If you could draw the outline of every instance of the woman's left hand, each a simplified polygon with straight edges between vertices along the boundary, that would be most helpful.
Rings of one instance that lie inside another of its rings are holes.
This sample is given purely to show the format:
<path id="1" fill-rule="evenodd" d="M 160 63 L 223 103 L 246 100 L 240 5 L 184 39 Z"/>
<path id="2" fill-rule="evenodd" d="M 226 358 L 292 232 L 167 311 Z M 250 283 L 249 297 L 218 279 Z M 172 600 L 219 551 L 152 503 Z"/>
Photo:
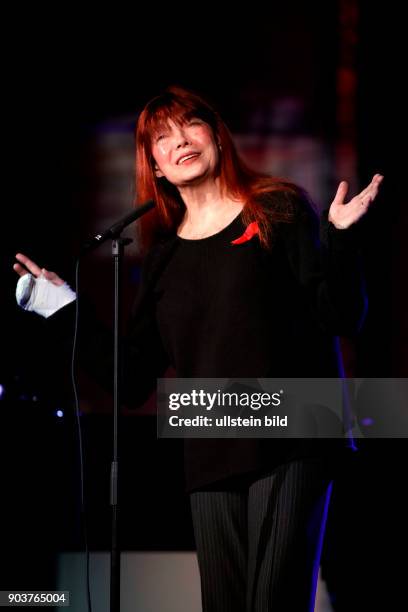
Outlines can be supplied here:
<path id="1" fill-rule="evenodd" d="M 348 190 L 348 182 L 342 181 L 339 186 L 335 197 L 329 209 L 328 220 L 333 223 L 336 228 L 341 229 L 346 229 L 359 220 L 367 211 L 371 202 L 375 199 L 380 185 L 383 179 L 383 175 L 376 174 L 369 185 L 357 195 L 351 199 L 347 204 L 344 200 Z"/>

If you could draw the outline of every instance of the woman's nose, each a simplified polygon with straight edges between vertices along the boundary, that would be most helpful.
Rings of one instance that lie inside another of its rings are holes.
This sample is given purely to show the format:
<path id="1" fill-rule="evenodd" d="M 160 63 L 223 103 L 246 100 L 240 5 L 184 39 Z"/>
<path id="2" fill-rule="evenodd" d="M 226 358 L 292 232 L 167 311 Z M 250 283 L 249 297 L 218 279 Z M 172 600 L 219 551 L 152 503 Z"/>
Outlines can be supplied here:
<path id="1" fill-rule="evenodd" d="M 187 135 L 183 129 L 179 128 L 180 129 L 176 132 L 175 137 L 176 148 L 179 148 L 184 146 L 187 144 L 189 144 L 189 140 Z"/>

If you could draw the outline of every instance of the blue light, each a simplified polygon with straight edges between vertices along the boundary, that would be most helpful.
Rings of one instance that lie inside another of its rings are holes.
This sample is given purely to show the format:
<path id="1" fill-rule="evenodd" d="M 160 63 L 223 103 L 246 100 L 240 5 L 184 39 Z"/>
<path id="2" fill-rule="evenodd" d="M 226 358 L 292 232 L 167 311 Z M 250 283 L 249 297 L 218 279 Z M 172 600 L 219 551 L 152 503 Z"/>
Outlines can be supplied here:
<path id="1" fill-rule="evenodd" d="M 0 384 L 0 399 L 4 394 L 5 390 L 4 386 Z"/>
<path id="2" fill-rule="evenodd" d="M 62 418 L 64 416 L 64 412 L 61 410 L 57 410 L 56 412 L 56 416 L 60 418 Z"/>

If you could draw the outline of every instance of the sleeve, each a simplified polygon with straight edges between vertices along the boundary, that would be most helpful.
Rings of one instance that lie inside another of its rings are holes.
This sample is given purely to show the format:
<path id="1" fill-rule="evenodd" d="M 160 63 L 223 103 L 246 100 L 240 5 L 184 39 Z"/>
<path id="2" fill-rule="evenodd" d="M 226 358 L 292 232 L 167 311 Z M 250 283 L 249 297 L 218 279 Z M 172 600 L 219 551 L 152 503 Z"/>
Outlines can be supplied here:
<path id="1" fill-rule="evenodd" d="M 327 219 L 328 211 L 323 212 L 321 227 L 317 215 L 306 199 L 300 198 L 296 202 L 294 222 L 288 223 L 279 223 L 279 231 L 290 267 L 310 307 L 314 319 L 323 330 L 335 335 L 352 336 L 358 333 L 363 323 L 367 307 L 360 243 L 361 228 L 358 224 L 343 230 L 338 229 Z"/>
<path id="2" fill-rule="evenodd" d="M 157 379 L 166 371 L 169 361 L 160 337 L 156 320 L 154 298 L 150 280 L 149 267 L 151 259 L 148 255 L 143 262 L 141 280 L 126 333 L 122 339 L 121 372 L 122 401 L 131 406 L 140 406 L 146 401 L 155 388 Z M 79 319 L 77 349 L 77 363 L 83 369 L 106 390 L 113 392 L 113 332 L 98 320 L 95 307 L 84 297 L 79 297 Z M 75 318 L 75 303 L 66 306 L 47 319 L 47 326 L 55 344 L 67 352 L 72 349 Z"/>

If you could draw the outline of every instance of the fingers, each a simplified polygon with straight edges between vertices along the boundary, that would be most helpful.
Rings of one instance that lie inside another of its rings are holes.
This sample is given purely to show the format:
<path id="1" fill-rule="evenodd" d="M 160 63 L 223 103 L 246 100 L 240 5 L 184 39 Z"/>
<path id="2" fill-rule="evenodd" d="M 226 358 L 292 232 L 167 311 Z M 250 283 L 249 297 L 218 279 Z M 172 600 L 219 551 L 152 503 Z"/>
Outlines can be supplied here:
<path id="1" fill-rule="evenodd" d="M 379 187 L 383 179 L 383 175 L 377 174 L 375 174 L 371 182 L 365 189 L 361 191 L 358 197 L 363 198 L 365 198 L 365 196 L 370 195 L 372 201 L 375 198 L 378 192 Z"/>
<path id="2" fill-rule="evenodd" d="M 356 196 L 354 197 L 352 201 L 354 204 L 356 206 L 365 213 L 369 207 L 370 203 L 377 197 L 379 187 L 384 177 L 379 174 L 375 174 L 370 184 Z"/>
<path id="3" fill-rule="evenodd" d="M 344 203 L 344 199 L 347 193 L 348 189 L 348 185 L 347 181 L 341 181 L 338 188 L 334 199 L 332 204 L 336 205 Z"/>
<path id="4" fill-rule="evenodd" d="M 365 195 L 357 198 L 357 206 L 361 206 L 359 207 L 365 212 L 368 208 L 373 199 L 373 198 L 369 193 Z"/>
<path id="5" fill-rule="evenodd" d="M 19 264 L 15 264 L 14 263 L 13 268 L 18 275 L 20 276 L 24 276 L 24 275 L 29 273 L 27 269 L 23 267 Z"/>
<path id="6" fill-rule="evenodd" d="M 378 193 L 379 188 L 382 181 L 384 177 L 378 174 L 374 176 L 370 187 L 369 194 L 371 196 L 371 200 L 374 200 Z"/>
<path id="7" fill-rule="evenodd" d="M 45 278 L 50 281 L 54 284 L 58 286 L 63 285 L 65 281 L 61 279 L 55 272 L 51 272 L 43 268 L 41 271 Z"/>
<path id="8" fill-rule="evenodd" d="M 42 275 L 48 280 L 54 284 L 58 286 L 65 284 L 63 279 L 62 279 L 54 272 L 49 271 L 44 268 L 41 269 L 39 266 L 25 255 L 17 252 L 16 257 L 19 263 L 14 263 L 13 268 L 19 276 L 23 276 L 29 272 L 35 277 L 37 278 Z"/>
<path id="9" fill-rule="evenodd" d="M 33 276 L 37 277 L 41 275 L 41 270 L 38 265 L 23 254 L 17 252 L 16 258 L 20 264 L 14 264 L 13 269 L 21 276 L 27 273 L 26 267 L 29 272 L 33 274 Z M 22 263 L 25 267 L 21 266 Z"/>

